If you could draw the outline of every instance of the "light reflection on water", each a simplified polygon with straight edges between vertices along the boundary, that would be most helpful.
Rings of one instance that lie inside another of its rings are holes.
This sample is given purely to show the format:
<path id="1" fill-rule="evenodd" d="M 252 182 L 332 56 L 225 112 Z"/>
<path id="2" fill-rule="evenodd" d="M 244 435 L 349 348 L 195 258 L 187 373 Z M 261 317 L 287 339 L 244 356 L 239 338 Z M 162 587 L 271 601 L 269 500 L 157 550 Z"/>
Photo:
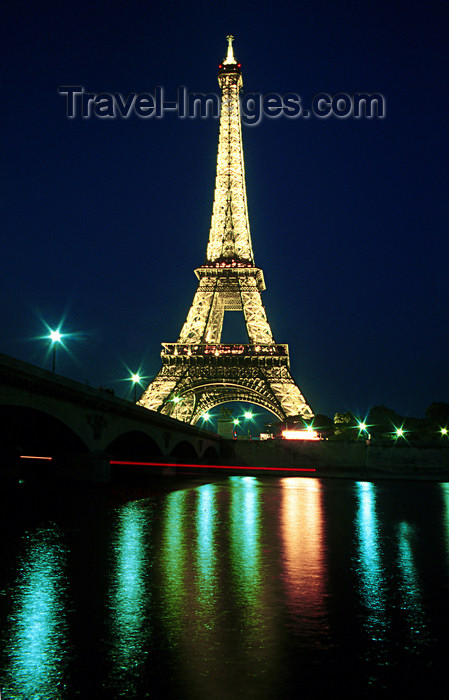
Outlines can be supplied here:
<path id="1" fill-rule="evenodd" d="M 183 672 L 197 688 L 198 697 L 225 697 L 223 690 L 231 659 L 238 653 L 238 666 L 254 664 L 262 674 L 266 673 L 267 655 L 263 650 L 264 640 L 263 622 L 265 618 L 261 590 L 260 559 L 260 498 L 257 479 L 250 477 L 237 477 L 229 479 L 229 487 L 224 489 L 212 484 L 170 494 L 167 498 L 160 563 L 161 581 L 160 592 L 170 645 L 183 665 Z"/>
<path id="2" fill-rule="evenodd" d="M 428 631 L 425 619 L 425 613 L 423 609 L 421 583 L 416 567 L 414 551 L 414 547 L 417 537 L 416 529 L 403 520 L 398 527 L 398 566 L 400 574 L 399 581 L 399 589 L 401 593 L 401 607 L 404 612 L 404 618 L 407 623 L 410 636 L 410 644 L 415 645 L 426 644 L 428 640 Z"/>
<path id="3" fill-rule="evenodd" d="M 9 621 L 11 633 L 6 645 L 6 654 L 9 659 L 6 676 L 3 681 L 4 697 L 9 697 L 15 700 L 52 700 L 64 696 L 63 681 L 68 651 L 66 613 L 67 615 L 67 581 L 65 575 L 65 569 L 67 553 L 58 527 L 52 524 L 46 528 L 27 533 L 24 537 L 24 551 L 19 561 L 17 578 L 12 591 L 12 611 Z"/>
<path id="4" fill-rule="evenodd" d="M 8 616 L 2 623 L 1 689 L 4 700 L 52 700 L 74 697 L 158 697 L 152 678 L 166 677 L 166 698 L 261 698 L 296 697 L 301 687 L 306 694 L 324 687 L 329 694 L 345 677 L 353 688 L 380 690 L 396 679 L 402 685 L 412 672 L 424 682 L 444 639 L 435 637 L 435 629 L 446 632 L 446 598 L 429 601 L 430 596 L 446 595 L 449 583 L 449 483 L 421 487 L 294 478 L 263 480 L 253 477 L 232 477 L 221 482 L 168 487 L 157 495 L 99 508 L 98 522 L 105 525 L 98 560 L 83 549 L 90 530 L 79 506 L 71 521 L 23 530 L 20 550 L 0 574 L 0 615 L 9 596 Z M 82 595 L 91 596 L 89 611 L 99 610 L 95 638 L 89 645 L 73 632 L 74 610 L 78 629 L 88 638 L 93 628 L 87 612 L 84 616 Z M 435 507 L 419 508 L 421 492 Z M 103 675 L 83 677 L 86 664 Z M 421 542 L 432 541 L 432 557 L 428 556 Z M 73 564 L 73 542 L 78 556 Z M 435 609 L 441 618 L 435 627 Z M 436 574 L 439 586 L 431 587 Z"/>
<path id="5" fill-rule="evenodd" d="M 110 624 L 109 637 L 112 676 L 122 689 L 131 693 L 136 679 L 142 673 L 148 652 L 148 643 L 151 633 L 151 593 L 149 587 L 148 539 L 151 523 L 151 512 L 146 501 L 134 501 L 122 506 L 118 513 L 117 523 L 112 542 L 113 553 L 111 583 L 109 594 Z"/>
<path id="6" fill-rule="evenodd" d="M 187 530 L 187 524 L 185 520 L 185 509 L 189 491 L 181 490 L 172 493 L 167 496 L 164 516 L 161 549 L 161 560 L 162 564 L 160 593 L 163 603 L 163 613 L 167 619 L 170 641 L 175 647 L 178 643 L 178 636 L 186 632 L 183 617 L 188 611 L 188 593 L 187 588 L 190 577 L 186 578 L 186 562 L 190 540 L 186 542 Z"/>
<path id="7" fill-rule="evenodd" d="M 385 641 L 386 633 L 389 623 L 386 607 L 386 577 L 382 560 L 381 532 L 376 509 L 376 486 L 369 482 L 358 482 L 356 486 L 357 506 L 355 521 L 355 534 L 358 548 L 357 567 L 357 572 L 359 579 L 359 591 L 366 613 L 364 620 L 366 631 L 373 641 Z M 381 646 L 378 651 L 382 650 Z"/>
<path id="8" fill-rule="evenodd" d="M 207 607 L 216 585 L 216 570 L 215 565 L 216 561 L 215 544 L 214 540 L 217 514 L 216 515 L 215 490 L 214 484 L 205 484 L 198 489 L 196 521 L 197 570 L 199 595 L 199 600 Z"/>
<path id="9" fill-rule="evenodd" d="M 290 479 L 282 478 L 281 528 L 283 544 L 283 557 L 284 567 L 283 576 L 286 592 L 286 601 L 290 610 L 290 624 L 295 623 L 296 634 L 309 638 L 320 634 L 319 622 L 324 618 L 327 576 L 325 562 L 325 520 L 322 508 L 321 484 L 318 480 Z"/>
<path id="10" fill-rule="evenodd" d="M 242 679 L 241 695 L 256 691 L 260 697 L 266 697 L 279 672 L 278 651 L 279 631 L 276 618 L 277 602 L 275 582 L 278 573 L 272 572 L 272 578 L 264 574 L 265 569 L 262 551 L 271 549 L 270 526 L 271 522 L 268 518 L 263 529 L 262 514 L 268 516 L 267 512 L 263 513 L 261 484 L 256 477 L 230 477 L 231 489 L 229 511 L 229 541 L 230 577 L 227 590 L 232 591 L 233 601 L 227 625 L 233 625 L 229 652 L 237 656 L 239 663 L 235 665 L 237 673 Z M 252 680 L 250 676 L 257 677 L 258 684 Z M 226 564 L 222 557 L 222 565 Z"/>
<path id="11" fill-rule="evenodd" d="M 241 605 L 245 607 L 245 617 L 249 623 L 255 621 L 260 605 L 260 497 L 257 479 L 253 477 L 231 477 L 232 488 L 229 515 L 229 524 L 231 567 L 236 597 Z"/>
<path id="12" fill-rule="evenodd" d="M 446 565 L 449 569 L 449 483 L 441 483 L 440 486 L 443 499 L 444 508 L 443 511 L 443 526 L 445 539 L 446 559 Z"/>

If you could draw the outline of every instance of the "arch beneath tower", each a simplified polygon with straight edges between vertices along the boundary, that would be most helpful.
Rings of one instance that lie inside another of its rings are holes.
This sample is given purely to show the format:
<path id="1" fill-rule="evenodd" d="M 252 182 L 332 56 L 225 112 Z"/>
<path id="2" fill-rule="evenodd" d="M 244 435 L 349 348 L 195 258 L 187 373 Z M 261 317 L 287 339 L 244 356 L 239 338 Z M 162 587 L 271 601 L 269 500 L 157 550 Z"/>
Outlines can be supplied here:
<path id="1" fill-rule="evenodd" d="M 208 391 L 204 393 L 200 397 L 191 421 L 193 425 L 201 418 L 203 414 L 214 409 L 216 406 L 234 402 L 242 402 L 254 404 L 269 411 L 280 420 L 285 420 L 285 416 L 279 407 L 272 401 L 261 395 L 257 392 L 249 390 L 244 387 L 234 387 L 229 391 Z"/>
<path id="2" fill-rule="evenodd" d="M 249 398 L 242 399 L 240 398 L 236 401 L 233 399 L 229 399 L 227 398 L 222 400 L 211 402 L 207 409 L 201 413 L 195 421 L 195 425 L 202 417 L 203 413 L 209 412 L 218 406 L 222 406 L 231 403 L 247 403 L 252 405 L 257 406 L 268 411 L 273 415 L 273 419 L 277 418 L 279 420 L 286 420 L 283 418 L 281 418 L 279 413 L 274 413 L 274 411 L 270 408 L 260 402 L 258 402 L 253 398 L 249 399 Z"/>
<path id="3" fill-rule="evenodd" d="M 204 383 L 189 388 L 179 393 L 176 403 L 171 403 L 170 407 L 166 404 L 164 412 L 173 417 L 195 425 L 203 414 L 222 404 L 236 402 L 244 402 L 254 404 L 271 412 L 280 420 L 285 420 L 285 414 L 273 395 L 265 394 L 250 387 L 235 383 L 214 382 L 216 383 Z"/>

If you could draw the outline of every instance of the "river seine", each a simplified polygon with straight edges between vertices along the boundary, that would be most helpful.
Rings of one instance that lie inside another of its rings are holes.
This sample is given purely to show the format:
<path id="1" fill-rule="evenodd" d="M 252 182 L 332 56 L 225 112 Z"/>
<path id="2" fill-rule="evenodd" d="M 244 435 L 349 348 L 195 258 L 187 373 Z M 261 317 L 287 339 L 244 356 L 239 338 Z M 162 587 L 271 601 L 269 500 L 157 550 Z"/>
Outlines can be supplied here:
<path id="1" fill-rule="evenodd" d="M 1 487 L 0 652 L 0 687 L 2 700 L 149 698 L 203 699 L 360 697 L 446 697 L 449 607 L 449 483 L 298 478 L 263 479 L 238 476 L 213 481 L 161 478 L 144 486 L 37 486 L 29 482 Z"/>

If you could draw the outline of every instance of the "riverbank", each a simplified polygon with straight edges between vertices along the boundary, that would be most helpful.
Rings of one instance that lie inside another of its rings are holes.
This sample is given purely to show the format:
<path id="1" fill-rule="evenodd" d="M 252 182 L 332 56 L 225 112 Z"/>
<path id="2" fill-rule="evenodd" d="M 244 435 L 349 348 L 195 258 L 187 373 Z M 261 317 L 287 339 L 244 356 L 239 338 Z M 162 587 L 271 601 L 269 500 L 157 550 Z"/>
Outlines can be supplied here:
<path id="1" fill-rule="evenodd" d="M 219 476 L 236 475 L 266 477 L 314 477 L 365 480 L 371 481 L 385 479 L 449 481 L 449 446 L 432 444 L 380 443 L 321 441 L 294 441 L 278 440 L 256 441 L 239 441 L 225 440 L 222 444 L 221 457 L 215 463 L 184 463 L 179 460 L 161 459 L 157 461 L 125 461 L 111 462 L 110 456 L 104 453 L 62 457 L 52 460 L 35 458 L 27 460 L 4 461 L 0 470 L 1 476 L 6 479 L 40 481 L 72 481 L 106 483 L 125 480 L 129 483 L 158 476 L 169 478 L 175 476 L 190 478 L 195 475 Z"/>
<path id="2" fill-rule="evenodd" d="M 379 479 L 383 478 L 394 479 L 421 479 L 444 480 L 449 479 L 449 445 L 437 445 L 430 443 L 414 444 L 382 442 L 368 444 L 364 442 L 306 441 L 267 440 L 254 442 L 235 442 L 234 463 L 251 467 L 280 467 L 287 470 L 292 468 L 315 469 L 309 476 Z"/>

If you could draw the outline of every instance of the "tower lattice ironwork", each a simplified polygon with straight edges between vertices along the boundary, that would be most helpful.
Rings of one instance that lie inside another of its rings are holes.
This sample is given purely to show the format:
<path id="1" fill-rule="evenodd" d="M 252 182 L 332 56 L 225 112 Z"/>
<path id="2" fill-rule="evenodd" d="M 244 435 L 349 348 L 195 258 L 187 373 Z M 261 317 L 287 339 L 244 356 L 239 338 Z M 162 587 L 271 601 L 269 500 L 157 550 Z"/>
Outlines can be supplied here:
<path id="1" fill-rule="evenodd" d="M 218 79 L 222 94 L 215 192 L 211 225 L 205 263 L 195 271 L 199 284 L 177 343 L 162 343 L 162 368 L 143 393 L 138 404 L 193 424 L 207 411 L 220 404 L 237 401 L 250 402 L 268 409 L 282 420 L 291 417 L 313 418 L 313 412 L 290 374 L 288 346 L 274 341 L 260 293 L 265 289 L 263 273 L 254 263 L 247 207 L 239 96 L 242 85 L 241 66 L 233 56 L 233 36 L 228 36 L 227 56 L 219 68 Z M 243 311 L 249 342 L 245 344 L 221 344 L 224 311 Z"/>

